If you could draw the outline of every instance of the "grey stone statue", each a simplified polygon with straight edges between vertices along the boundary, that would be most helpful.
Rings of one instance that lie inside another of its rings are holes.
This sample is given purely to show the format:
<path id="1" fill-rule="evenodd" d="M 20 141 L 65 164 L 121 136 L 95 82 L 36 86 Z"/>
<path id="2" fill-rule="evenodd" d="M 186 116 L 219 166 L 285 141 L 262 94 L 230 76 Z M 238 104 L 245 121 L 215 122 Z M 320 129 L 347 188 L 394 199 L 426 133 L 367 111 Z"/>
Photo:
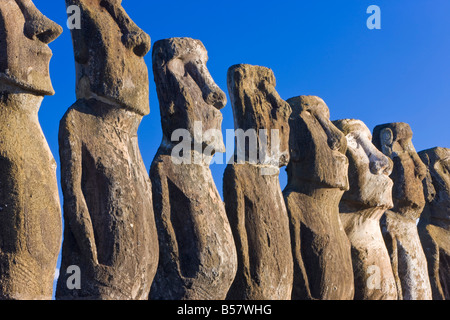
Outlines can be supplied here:
<path id="1" fill-rule="evenodd" d="M 418 225 L 419 234 L 428 263 L 428 268 L 433 297 L 434 300 L 450 300 L 450 149 L 446 148 L 437 147 L 432 149 L 426 150 L 419 152 L 420 157 L 428 169 L 427 177 L 424 181 L 424 187 L 426 199 L 426 204 Z"/>
<path id="2" fill-rule="evenodd" d="M 345 155 L 347 148 L 347 142 L 343 133 L 331 123 L 328 107 L 321 98 L 313 96 L 301 96 L 287 100 L 293 111 L 289 122 L 290 128 L 290 161 L 287 167 L 288 179 L 288 184 L 283 192 L 290 221 L 290 229 L 294 260 L 294 284 L 292 298 L 297 299 L 332 300 L 352 300 L 354 296 L 354 279 L 352 267 L 351 250 L 350 242 L 346 234 L 339 215 L 339 204 L 344 192 L 349 189 L 348 174 L 348 160 Z"/>
<path id="3" fill-rule="evenodd" d="M 61 164 L 61 180 L 64 197 L 65 228 L 60 275 L 57 286 L 56 298 L 62 300 L 68 299 L 113 300 L 146 300 L 157 268 L 158 260 L 158 242 L 152 203 L 151 183 L 139 150 L 137 131 L 143 117 L 149 113 L 148 71 L 143 58 L 150 48 L 150 38 L 132 22 L 118 1 L 82 0 L 66 0 L 67 5 L 78 5 L 81 10 L 81 29 L 72 29 L 77 75 L 77 101 L 69 108 L 60 124 L 59 140 Z M 70 266 L 79 266 L 81 274 L 80 288 L 75 289 L 68 284 L 71 280 Z"/>
<path id="4" fill-rule="evenodd" d="M 231 98 L 235 123 L 236 135 L 235 161 L 226 168 L 223 182 L 224 198 L 227 214 L 231 224 L 238 253 L 238 271 L 227 298 L 234 300 L 291 300 L 293 281 L 293 262 L 289 232 L 289 222 L 279 180 L 279 168 L 287 165 L 289 158 L 289 118 L 291 111 L 289 104 L 280 98 L 275 89 L 276 81 L 272 70 L 264 67 L 247 65 L 235 65 L 228 70 L 228 87 Z M 251 138 L 246 145 L 242 145 L 244 134 Z"/>
<path id="5" fill-rule="evenodd" d="M 346 155 L 349 160 L 349 181 L 350 187 L 349 191 L 345 192 L 340 203 L 340 209 L 341 219 L 352 246 L 352 257 L 355 282 L 355 300 L 397 300 L 397 290 L 389 255 L 380 229 L 380 219 L 386 210 L 393 207 L 392 193 L 393 183 L 389 177 L 393 168 L 393 162 L 373 145 L 371 132 L 362 121 L 353 119 L 332 121 L 346 136 L 348 146 Z"/>
<path id="6" fill-rule="evenodd" d="M 394 207 L 386 212 L 381 220 L 382 232 L 390 257 L 398 292 L 398 300 L 428 300 L 432 299 L 427 263 L 417 230 L 417 222 L 425 205 L 424 193 L 422 183 L 426 174 L 426 168 L 416 152 L 412 142 L 412 131 L 409 125 L 405 123 L 390 123 L 376 126 L 373 133 L 373 142 L 375 146 L 393 161 L 393 170 L 390 176 L 394 183 L 392 194 Z"/>
<path id="7" fill-rule="evenodd" d="M 206 49 L 200 41 L 188 38 L 173 38 L 157 41 L 153 46 L 153 69 L 160 106 L 163 135 L 163 140 L 151 165 L 150 174 L 153 187 L 154 207 L 160 246 L 160 260 L 157 273 L 150 294 L 150 299 L 167 300 L 224 300 L 236 274 L 237 260 L 235 244 L 224 206 L 216 187 L 209 166 L 212 156 L 217 152 L 225 152 L 221 131 L 222 115 L 220 111 L 226 104 L 226 95 L 215 83 L 206 66 L 208 58 Z"/>
<path id="8" fill-rule="evenodd" d="M 0 299 L 29 300 L 51 299 L 55 272 L 62 234 L 61 211 L 60 207 L 56 174 L 56 163 L 45 138 L 38 120 L 38 111 L 44 96 L 54 94 L 49 72 L 49 64 L 52 54 L 48 44 L 57 38 L 62 32 L 62 28 L 44 16 L 35 6 L 31 0 L 1 0 L 0 5 Z"/>

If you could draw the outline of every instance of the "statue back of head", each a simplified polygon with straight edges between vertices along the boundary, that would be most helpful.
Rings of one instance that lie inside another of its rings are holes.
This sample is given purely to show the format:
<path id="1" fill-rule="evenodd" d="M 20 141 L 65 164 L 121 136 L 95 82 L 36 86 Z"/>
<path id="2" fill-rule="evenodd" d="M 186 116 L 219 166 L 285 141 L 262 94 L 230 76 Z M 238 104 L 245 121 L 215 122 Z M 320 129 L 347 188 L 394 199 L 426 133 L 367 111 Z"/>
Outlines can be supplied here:
<path id="1" fill-rule="evenodd" d="M 0 3 L 0 82 L 6 84 L 20 88 L 25 91 L 40 95 L 50 95 L 54 94 L 49 72 L 49 64 L 52 56 L 52 52 L 47 45 L 57 38 L 62 32 L 62 28 L 58 25 L 44 16 L 34 5 L 31 0 L 2 0 Z"/>
<path id="2" fill-rule="evenodd" d="M 149 112 L 148 71 L 143 57 L 147 54 L 151 47 L 150 37 L 135 24 L 126 13 L 119 0 L 66 0 L 67 7 L 75 5 L 81 10 L 81 29 L 74 28 L 71 30 L 75 57 L 77 76 L 76 92 L 78 99 L 84 99 L 97 98 L 146 116 Z"/>

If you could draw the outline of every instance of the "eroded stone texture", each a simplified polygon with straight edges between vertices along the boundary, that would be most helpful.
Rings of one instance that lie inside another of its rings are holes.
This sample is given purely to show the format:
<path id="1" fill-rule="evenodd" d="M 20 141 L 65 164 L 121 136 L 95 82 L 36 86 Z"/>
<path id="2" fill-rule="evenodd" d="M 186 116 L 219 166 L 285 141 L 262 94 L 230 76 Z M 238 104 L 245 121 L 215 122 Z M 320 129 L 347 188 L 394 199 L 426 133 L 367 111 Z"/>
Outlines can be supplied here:
<path id="1" fill-rule="evenodd" d="M 206 49 L 200 41 L 188 38 L 172 38 L 156 42 L 153 51 L 153 68 L 161 112 L 163 135 L 163 141 L 153 161 L 150 172 L 153 187 L 155 215 L 160 243 L 160 260 L 157 273 L 150 294 L 150 299 L 175 300 L 221 300 L 225 298 L 236 274 L 237 260 L 235 244 L 224 206 L 213 180 L 209 166 L 212 157 L 207 156 L 203 157 L 203 152 L 209 155 L 225 151 L 221 131 L 222 115 L 220 111 L 226 104 L 226 95 L 215 83 L 206 66 L 208 58 Z M 188 149 L 182 151 L 185 161 L 181 161 L 179 153 L 173 151 L 177 146 L 180 132 L 184 134 Z M 216 134 L 206 135 L 212 129 L 216 129 Z"/>
<path id="2" fill-rule="evenodd" d="M 227 298 L 234 300 L 291 300 L 293 273 L 293 262 L 289 232 L 289 221 L 279 181 L 279 167 L 286 166 L 289 159 L 289 126 L 288 121 L 291 111 L 289 104 L 280 98 L 275 89 L 276 81 L 273 73 L 269 68 L 247 65 L 235 65 L 228 70 L 228 86 L 232 102 L 236 130 L 241 129 L 246 133 L 254 132 L 257 143 L 247 144 L 247 148 L 237 147 L 235 153 L 235 163 L 228 165 L 225 171 L 223 185 L 225 205 L 235 240 L 238 254 L 238 271 Z M 252 159 L 250 148 L 255 149 L 256 158 Z M 237 153 L 243 151 L 242 161 L 239 162 Z M 278 138 L 273 134 L 272 130 L 277 130 Z M 261 147 L 261 152 L 257 152 L 258 147 Z"/>
<path id="3" fill-rule="evenodd" d="M 158 243 L 152 203 L 151 184 L 138 147 L 137 131 L 143 116 L 149 113 L 148 84 L 147 69 L 143 58 L 150 46 L 150 38 L 133 23 L 118 1 L 82 0 L 67 0 L 66 5 L 79 5 L 82 15 L 82 28 L 72 30 L 77 72 L 77 101 L 66 113 L 60 124 L 59 138 L 64 206 L 65 228 L 61 267 L 56 294 L 57 299 L 111 299 L 130 300 L 147 299 L 158 263 Z M 67 281 L 74 282 L 66 271 L 73 264 L 81 269 L 81 289 L 68 288 Z"/>
<path id="4" fill-rule="evenodd" d="M 439 147 L 419 152 L 419 156 L 428 168 L 428 173 L 424 183 L 424 187 L 426 199 L 426 204 L 418 225 L 419 234 L 428 263 L 428 267 L 433 297 L 436 300 L 450 300 L 450 149 Z"/>
<path id="5" fill-rule="evenodd" d="M 287 168 L 288 178 L 288 184 L 283 192 L 290 221 L 290 228 L 294 262 L 294 283 L 292 299 L 352 300 L 354 296 L 354 280 L 350 244 L 339 216 L 339 203 L 344 192 L 349 189 L 348 176 L 348 161 L 345 155 L 347 144 L 344 134 L 331 123 L 328 108 L 322 99 L 312 96 L 301 96 L 287 100 L 293 111 L 290 120 L 290 162 Z"/>
<path id="6" fill-rule="evenodd" d="M 375 127 L 373 135 L 373 144 L 394 162 L 391 177 L 394 183 L 393 190 L 393 201 L 394 207 L 386 212 L 381 221 L 382 232 L 390 257 L 398 292 L 398 299 L 411 300 L 431 300 L 431 290 L 428 272 L 427 263 L 417 230 L 417 220 L 420 216 L 425 204 L 422 182 L 426 174 L 426 168 L 416 152 L 412 143 L 412 132 L 410 126 L 405 123 L 390 123 Z"/>
<path id="7" fill-rule="evenodd" d="M 349 181 L 350 187 L 349 191 L 345 192 L 340 203 L 341 219 L 352 246 L 352 257 L 355 282 L 355 300 L 397 300 L 397 290 L 389 255 L 380 229 L 380 219 L 386 210 L 393 207 L 392 194 L 393 181 L 388 177 L 392 171 L 393 162 L 372 144 L 372 136 L 370 131 L 361 120 L 345 119 L 332 122 L 346 135 L 348 147 L 346 155 L 349 160 Z"/>
<path id="8" fill-rule="evenodd" d="M 52 298 L 52 288 L 62 234 L 61 213 L 56 176 L 56 163 L 50 150 L 39 123 L 38 112 L 44 95 L 50 95 L 54 93 L 49 74 L 49 64 L 52 53 L 47 45 L 61 34 L 62 28 L 42 15 L 30 0 L 1 0 L 0 5 L 0 299 L 35 300 Z"/>

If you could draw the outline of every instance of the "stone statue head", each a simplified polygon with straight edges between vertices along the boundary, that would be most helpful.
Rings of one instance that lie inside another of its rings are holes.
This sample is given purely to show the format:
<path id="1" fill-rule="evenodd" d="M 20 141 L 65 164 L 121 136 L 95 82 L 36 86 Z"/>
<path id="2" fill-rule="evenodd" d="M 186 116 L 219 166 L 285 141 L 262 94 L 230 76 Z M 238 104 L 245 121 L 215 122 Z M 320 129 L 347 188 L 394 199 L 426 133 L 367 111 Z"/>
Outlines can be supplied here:
<path id="1" fill-rule="evenodd" d="M 48 46 L 48 44 L 57 38 L 62 32 L 62 28 L 58 25 L 44 16 L 35 6 L 31 0 L 2 0 L 0 3 L 0 81 L 7 84 L 20 87 L 22 89 L 38 95 L 53 95 L 54 91 L 52 85 L 49 72 L 49 66 L 52 52 Z"/>
<path id="2" fill-rule="evenodd" d="M 95 98 L 111 104 L 115 104 L 141 115 L 147 115 L 149 111 L 149 94 L 148 71 L 144 59 L 151 46 L 150 37 L 133 22 L 127 14 L 121 4 L 122 0 L 66 0 L 67 7 L 74 5 L 79 6 L 81 13 L 81 29 L 71 29 L 75 57 L 77 76 L 76 92 L 78 99 L 86 99 Z"/>
<path id="3" fill-rule="evenodd" d="M 391 177 L 394 182 L 393 193 L 394 211 L 412 219 L 417 219 L 422 211 L 425 204 L 422 182 L 426 174 L 426 168 L 416 152 L 412 142 L 412 131 L 409 125 L 405 123 L 391 123 L 382 125 L 376 126 L 373 133 L 373 141 L 374 145 L 393 161 L 394 165 Z"/>
<path id="4" fill-rule="evenodd" d="M 347 148 L 347 142 L 344 135 L 330 120 L 330 115 L 328 107 L 321 98 L 314 96 L 300 96 L 292 98 L 286 101 L 291 105 L 293 111 L 289 121 L 290 127 L 290 153 L 291 161 L 287 168 L 288 175 L 304 182 L 308 182 L 324 188 L 338 188 L 345 191 L 349 189 L 348 174 L 348 160 L 345 155 Z"/>
<path id="5" fill-rule="evenodd" d="M 431 211 L 432 217 L 450 222 L 450 149 L 437 147 L 435 148 L 426 150 L 419 152 L 419 156 L 428 169 L 427 177 L 424 181 L 424 188 L 427 203 L 436 209 Z"/>
<path id="6" fill-rule="evenodd" d="M 241 129 L 244 131 L 255 130 L 255 135 L 258 140 L 258 145 L 264 144 L 267 148 L 264 153 L 265 158 L 277 157 L 272 161 L 280 167 L 288 165 L 289 159 L 289 117 L 292 111 L 290 105 L 280 97 L 275 88 L 276 82 L 273 71 L 265 67 L 242 64 L 230 67 L 228 71 L 228 88 L 232 104 L 235 125 L 235 129 Z M 260 130 L 267 130 L 262 133 L 266 136 L 262 138 Z M 256 149 L 259 146 L 248 146 L 246 143 L 246 148 L 252 147 Z M 277 130 L 276 134 L 272 134 L 272 130 Z M 270 159 L 265 159 L 265 162 L 271 162 Z M 272 138 L 278 141 L 271 141 Z"/>
<path id="7" fill-rule="evenodd" d="M 344 203 L 346 207 L 357 210 L 369 208 L 382 208 L 386 210 L 393 207 L 392 193 L 393 181 L 388 177 L 392 173 L 393 165 L 392 160 L 386 156 L 373 145 L 371 132 L 362 121 L 353 119 L 336 120 L 332 122 L 345 134 L 347 141 L 347 157 L 349 161 L 349 177 L 350 189 L 343 195 L 341 203 Z"/>
<path id="8" fill-rule="evenodd" d="M 188 38 L 171 38 L 157 41 L 154 45 L 153 52 L 153 70 L 160 107 L 163 135 L 166 142 L 170 142 L 173 132 L 179 129 L 187 130 L 191 135 L 193 142 L 208 146 L 218 152 L 224 152 L 225 148 L 221 131 L 223 117 L 220 111 L 227 103 L 226 95 L 214 81 L 206 66 L 208 59 L 207 51 L 201 41 Z M 209 137 L 200 137 L 204 132 L 209 130 L 216 131 L 218 135 L 213 135 Z M 196 123 L 201 123 L 202 133 L 195 130 Z"/>

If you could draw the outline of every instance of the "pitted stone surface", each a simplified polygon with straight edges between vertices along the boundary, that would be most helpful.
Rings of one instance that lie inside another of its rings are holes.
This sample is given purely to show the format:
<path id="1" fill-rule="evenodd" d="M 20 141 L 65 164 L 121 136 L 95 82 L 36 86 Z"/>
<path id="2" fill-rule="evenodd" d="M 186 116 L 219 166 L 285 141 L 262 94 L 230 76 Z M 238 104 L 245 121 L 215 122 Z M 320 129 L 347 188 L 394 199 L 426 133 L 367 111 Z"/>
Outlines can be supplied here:
<path id="1" fill-rule="evenodd" d="M 422 151 L 418 153 L 428 170 L 427 176 L 424 182 L 424 187 L 426 199 L 426 204 L 418 225 L 419 233 L 424 250 L 428 263 L 428 268 L 433 296 L 433 300 L 450 300 L 450 149 L 437 147 L 432 149 Z"/>
<path id="2" fill-rule="evenodd" d="M 348 160 L 345 154 L 347 147 L 347 142 L 343 133 L 332 124 L 328 108 L 322 99 L 312 96 L 301 96 L 287 100 L 293 111 L 289 122 L 290 126 L 290 156 L 291 160 L 287 168 L 288 178 L 288 184 L 283 192 L 290 221 L 290 229 L 294 260 L 294 276 L 293 299 L 350 300 L 354 298 L 354 279 L 352 267 L 351 250 L 350 242 L 346 234 L 339 215 L 339 203 L 344 192 L 349 189 L 348 176 Z"/>
<path id="3" fill-rule="evenodd" d="M 426 168 L 416 152 L 412 142 L 412 131 L 409 125 L 405 123 L 390 123 L 376 126 L 373 133 L 373 142 L 375 146 L 393 161 L 393 170 L 390 176 L 394 183 L 392 194 L 394 207 L 387 211 L 381 220 L 382 232 L 390 257 L 398 292 L 398 299 L 409 300 L 430 300 L 432 296 L 428 272 L 427 263 L 417 230 L 417 220 L 420 216 L 425 205 L 424 193 L 422 183 L 426 174 Z"/>
<path id="4" fill-rule="evenodd" d="M 61 213 L 56 175 L 56 163 L 45 138 L 38 120 L 38 111 L 44 96 L 54 94 L 49 72 L 49 65 L 51 54 L 48 44 L 61 34 L 62 28 L 47 18 L 36 8 L 31 0 L 1 0 L 0 5 L 0 196 L 0 299 L 29 300 L 50 300 L 52 296 L 53 283 L 62 234 Z"/>
<path id="5" fill-rule="evenodd" d="M 206 49 L 200 41 L 188 38 L 173 38 L 157 41 L 153 49 L 153 69 L 159 99 L 163 132 L 163 141 L 153 161 L 150 172 L 153 187 L 155 215 L 160 243 L 160 260 L 158 270 L 150 294 L 150 299 L 169 300 L 224 300 L 236 274 L 237 258 L 233 237 L 224 206 L 216 187 L 209 168 L 211 157 L 214 153 L 225 151 L 221 131 L 222 116 L 220 111 L 226 104 L 226 95 L 215 83 L 206 66 L 208 58 Z M 182 151 L 181 159 L 179 154 L 172 154 L 178 143 L 171 139 L 179 131 L 183 132 L 187 150 Z M 217 129 L 213 135 L 205 135 L 213 129 Z"/>
<path id="6" fill-rule="evenodd" d="M 289 126 L 288 122 L 291 111 L 289 104 L 280 98 L 275 89 L 275 78 L 272 71 L 265 67 L 246 65 L 235 65 L 228 70 L 228 86 L 231 97 L 236 128 L 244 131 L 253 130 L 257 143 L 236 149 L 235 159 L 236 163 L 229 164 L 225 170 L 223 187 L 226 210 L 233 232 L 238 254 L 238 271 L 227 298 L 234 300 L 290 300 L 293 280 L 293 262 L 289 232 L 289 222 L 279 180 L 279 168 L 285 166 L 289 159 Z M 253 154 L 259 156 L 255 159 L 249 159 L 250 148 L 255 149 Z M 238 150 L 242 151 L 242 161 L 239 162 Z M 265 145 L 265 149 L 259 147 Z M 258 148 L 262 152 L 256 152 Z M 277 131 L 275 135 L 272 130 Z"/>
<path id="7" fill-rule="evenodd" d="M 59 140 L 61 164 L 61 180 L 64 197 L 65 229 L 60 276 L 58 280 L 56 298 L 61 300 L 70 299 L 111 300 L 147 300 L 158 262 L 158 242 L 152 203 L 151 183 L 139 150 L 137 131 L 143 116 L 149 113 L 147 69 L 143 58 L 151 46 L 149 37 L 132 22 L 118 1 L 82 0 L 67 0 L 66 5 L 78 5 L 81 10 L 83 28 L 72 30 L 77 76 L 77 101 L 69 108 L 60 124 Z M 72 265 L 79 266 L 81 274 L 81 289 L 75 290 L 66 286 L 71 274 L 66 272 Z"/>

